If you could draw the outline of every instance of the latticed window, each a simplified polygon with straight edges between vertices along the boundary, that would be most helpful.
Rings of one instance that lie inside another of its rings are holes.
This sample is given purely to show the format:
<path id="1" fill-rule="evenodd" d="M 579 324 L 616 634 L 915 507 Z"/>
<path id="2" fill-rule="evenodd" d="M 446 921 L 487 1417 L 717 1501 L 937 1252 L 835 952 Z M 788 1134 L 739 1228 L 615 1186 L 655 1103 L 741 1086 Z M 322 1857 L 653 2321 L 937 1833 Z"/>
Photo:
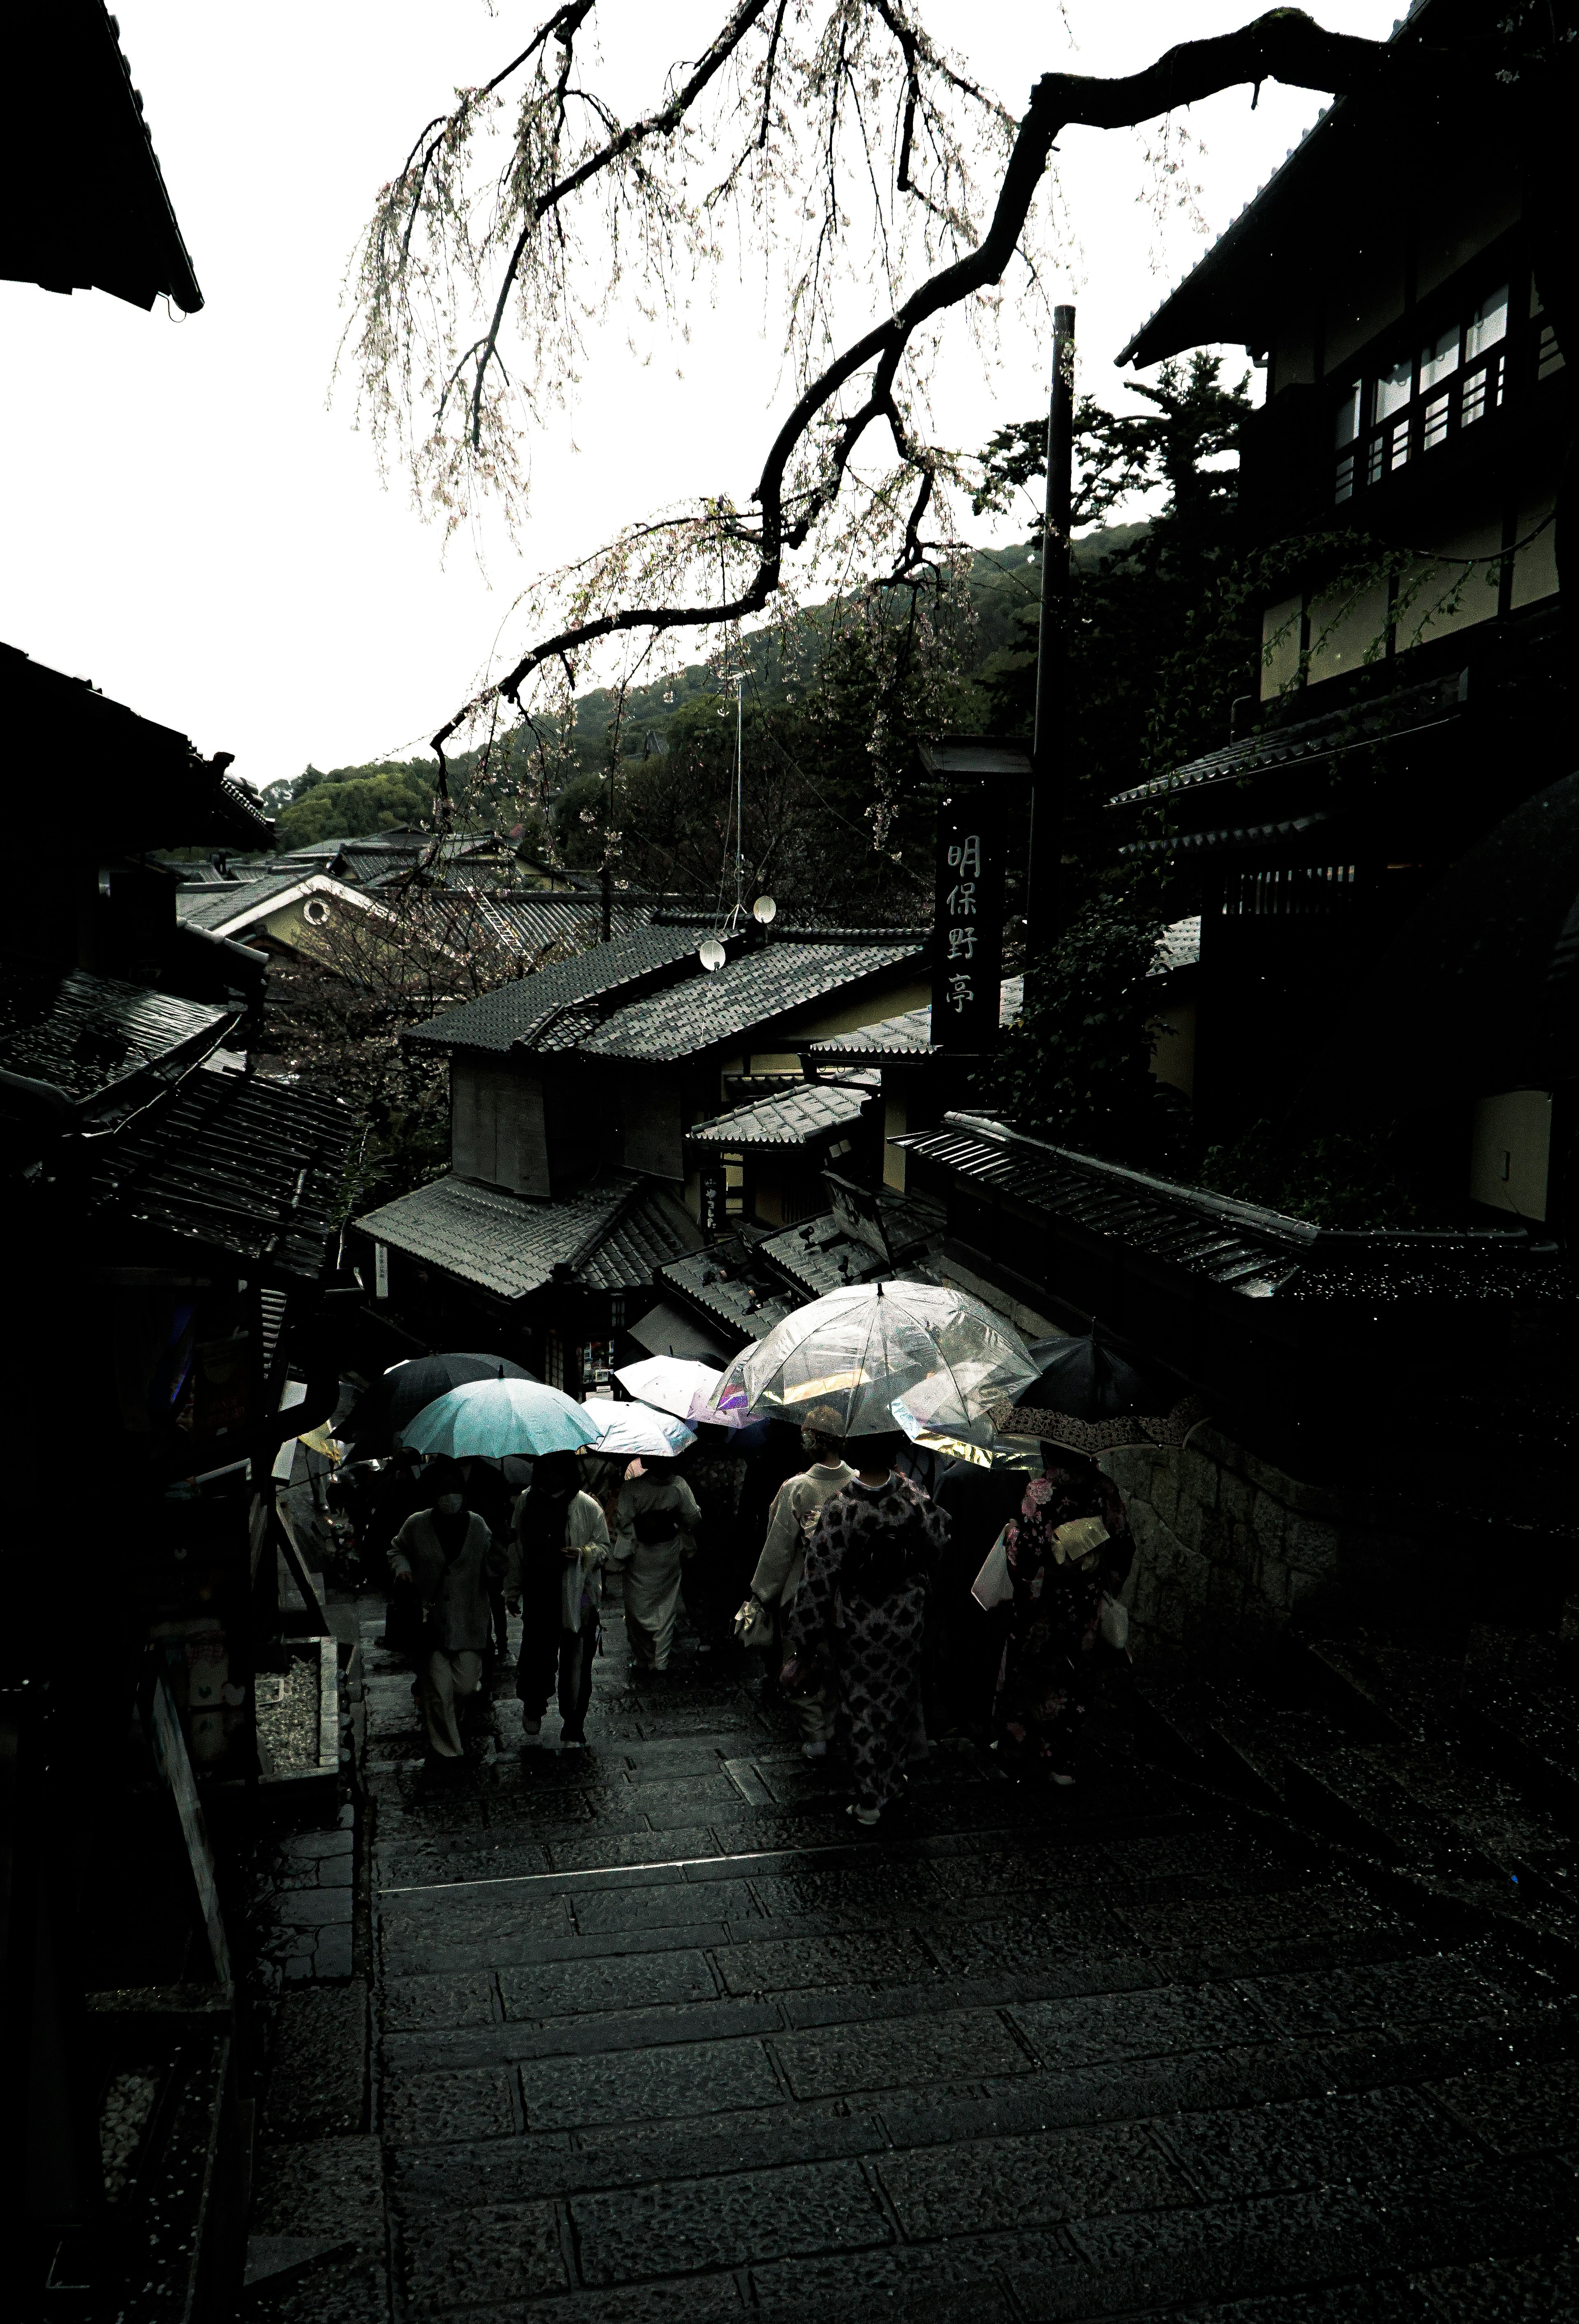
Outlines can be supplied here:
<path id="1" fill-rule="evenodd" d="M 1335 417 L 1333 500 L 1339 504 L 1448 442 L 1455 433 L 1472 428 L 1504 403 L 1509 378 L 1510 285 L 1504 282 L 1490 290 L 1469 313 L 1428 337 L 1414 352 L 1351 381 L 1344 387 Z M 1548 324 L 1540 332 L 1534 367 L 1537 377 L 1545 378 L 1563 362 Z"/>
<path id="2" fill-rule="evenodd" d="M 1278 916 L 1332 917 L 1346 915 L 1353 906 L 1356 891 L 1356 867 L 1352 864 L 1332 865 L 1280 865 L 1233 874 L 1224 886 L 1222 909 L 1229 918 Z"/>

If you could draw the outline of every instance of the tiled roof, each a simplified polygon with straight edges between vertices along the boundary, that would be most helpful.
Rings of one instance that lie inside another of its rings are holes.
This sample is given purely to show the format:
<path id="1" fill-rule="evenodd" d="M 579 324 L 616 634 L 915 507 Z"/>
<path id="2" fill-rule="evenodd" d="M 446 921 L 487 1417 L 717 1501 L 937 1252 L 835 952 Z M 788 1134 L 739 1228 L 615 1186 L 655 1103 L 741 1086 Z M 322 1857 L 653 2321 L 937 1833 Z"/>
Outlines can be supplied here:
<path id="1" fill-rule="evenodd" d="M 931 1004 L 807 1046 L 807 1056 L 847 1060 L 940 1054 L 931 1042 Z M 1020 1014 L 1024 1005 L 1024 976 L 1018 975 L 1003 980 L 1000 990 L 1000 1026 L 1007 1026 Z"/>
<path id="2" fill-rule="evenodd" d="M 697 939 L 694 926 L 640 928 L 521 977 L 405 1033 L 406 1041 L 506 1053 L 519 1042 L 524 1047 L 570 1046 L 574 1035 L 564 1038 L 565 1012 L 577 1002 L 593 1003 L 601 996 L 694 958 Z M 557 1019 L 560 1038 L 546 1020 Z"/>
<path id="3" fill-rule="evenodd" d="M 268 904 L 270 900 L 300 886 L 305 874 L 298 866 L 271 878 L 232 881 L 179 890 L 175 902 L 179 921 L 211 929 L 222 927 Z"/>
<path id="4" fill-rule="evenodd" d="M 666 1254 L 684 1247 L 679 1228 L 664 1204 L 673 1201 L 650 1179 L 632 1171 L 609 1170 L 595 1184 L 565 1199 L 537 1203 L 473 1181 L 446 1176 L 358 1220 L 357 1226 L 374 1239 L 507 1298 L 522 1297 L 549 1280 L 556 1265 L 570 1265 L 580 1280 L 608 1289 L 650 1283 L 655 1253 L 667 1241 Z"/>
<path id="5" fill-rule="evenodd" d="M 757 1248 L 762 1257 L 803 1296 L 814 1298 L 850 1283 L 891 1277 L 895 1271 L 895 1262 L 842 1230 L 835 1214 L 830 1212 L 767 1237 Z M 876 1198 L 891 1251 L 913 1253 L 943 1227 L 941 1208 L 923 1206 L 886 1190 Z"/>
<path id="6" fill-rule="evenodd" d="M 219 1042 L 238 1014 L 234 1008 L 196 1002 L 115 979 L 8 962 L 0 982 L 0 1066 L 7 1072 L 50 1086 L 77 1107 L 100 1110 L 141 1080 L 145 1094 L 148 1077 L 182 1070 Z"/>
<path id="7" fill-rule="evenodd" d="M 1238 318 L 1225 309 L 1225 295 L 1236 268 L 1245 265 L 1270 272 L 1281 261 L 1281 236 L 1271 231 L 1273 215 L 1296 220 L 1329 206 L 1322 201 L 1320 180 L 1313 176 L 1311 156 L 1327 155 L 1335 164 L 1363 162 L 1363 138 L 1376 125 L 1374 106 L 1356 112 L 1357 100 L 1342 97 L 1319 110 L 1317 120 L 1181 281 L 1132 337 L 1115 360 L 1147 365 L 1191 346 L 1239 337 Z M 1434 0 L 1412 0 L 1402 16 L 1394 22 L 1389 38 L 1394 41 L 1418 23 Z M 1351 151 L 1346 157 L 1340 152 L 1346 133 Z M 1363 171 L 1350 166 L 1349 178 L 1359 179 Z"/>
<path id="8" fill-rule="evenodd" d="M 651 1185 L 619 1219 L 606 1238 L 581 1262 L 578 1277 L 590 1287 L 609 1291 L 650 1287 L 660 1266 L 702 1247 L 702 1232 L 677 1197 L 660 1185 Z"/>
<path id="9" fill-rule="evenodd" d="M 1394 689 L 1384 696 L 1350 704 L 1317 716 L 1271 727 L 1239 739 L 1108 800 L 1110 807 L 1126 807 L 1207 786 L 1235 783 L 1266 771 L 1337 758 L 1349 751 L 1435 731 L 1460 717 L 1468 692 L 1468 672 L 1463 670 L 1419 684 Z"/>
<path id="10" fill-rule="evenodd" d="M 814 1058 L 830 1057 L 842 1059 L 877 1058 L 896 1056 L 932 1054 L 930 1005 L 877 1020 L 871 1024 L 809 1045 L 805 1054 Z"/>
<path id="11" fill-rule="evenodd" d="M 803 1146 L 857 1121 L 876 1088 L 876 1082 L 817 1082 L 794 1086 L 757 1098 L 719 1117 L 693 1125 L 686 1133 L 686 1143 L 711 1148 Z"/>
<path id="12" fill-rule="evenodd" d="M 0 643 L 0 724 L 19 761 L 33 750 L 48 761 L 64 752 L 76 770 L 71 796 L 74 830 L 91 834 L 103 862 L 120 853 L 212 844 L 236 846 L 267 846 L 273 826 L 252 795 L 225 774 L 230 754 L 219 752 L 204 761 L 185 734 L 150 720 L 100 693 L 86 678 L 74 678 L 33 661 L 18 649 Z M 8 832 L 14 849 L 55 845 L 61 808 L 48 784 L 8 801 Z"/>
<path id="13" fill-rule="evenodd" d="M 1556 1243 L 1522 1229 L 1466 1231 L 1335 1230 L 1044 1143 L 982 1117 L 950 1113 L 940 1129 L 895 1138 L 934 1182 L 955 1183 L 977 1200 L 996 1196 L 1057 1219 L 1060 1227 L 1143 1254 L 1149 1274 L 1165 1267 L 1241 1297 L 1288 1306 L 1354 1301 L 1374 1323 L 1376 1301 L 1426 1297 L 1473 1303 L 1534 1296 L 1570 1298 Z"/>
<path id="14" fill-rule="evenodd" d="M 799 1296 L 777 1284 L 740 1238 L 733 1238 L 660 1268 L 659 1283 L 671 1287 L 705 1316 L 725 1327 L 738 1342 L 762 1338 L 774 1325 L 803 1303 Z"/>
<path id="15" fill-rule="evenodd" d="M 580 1043 L 585 1055 L 662 1063 L 680 1060 L 894 966 L 925 956 L 921 936 L 898 935 L 886 941 L 778 941 L 730 960 L 711 975 L 702 969 L 668 991 L 626 1005 Z M 687 948 L 694 949 L 694 928 L 686 934 Z"/>
<path id="16" fill-rule="evenodd" d="M 504 890 L 491 893 L 481 890 L 473 891 L 476 906 L 505 942 L 536 950 L 566 938 L 579 949 L 600 941 L 602 929 L 601 896 L 555 890 Z M 616 893 L 610 903 L 610 936 L 620 936 L 650 925 L 664 899 Z"/>
<path id="17" fill-rule="evenodd" d="M 41 105 L 24 107 L 13 125 L 9 157 L 21 182 L 36 182 L 46 171 L 54 189 L 50 199 L 27 207 L 6 232 L 5 277 L 40 282 L 54 291 L 96 287 L 146 311 L 166 295 L 188 316 L 201 310 L 204 302 L 160 166 L 142 97 L 134 86 L 117 19 L 100 5 L 86 8 L 61 5 L 22 11 L 8 23 L 7 64 L 14 87 L 33 90 L 69 86 L 73 95 L 69 116 L 49 127 Z"/>
<path id="18" fill-rule="evenodd" d="M 322 1277 L 338 1246 L 338 1202 L 356 1130 L 353 1115 L 338 1101 L 299 1088 L 205 1066 L 188 1074 L 169 1103 L 139 1114 L 120 1135 L 92 1142 L 89 1151 L 87 1204 L 90 1213 L 113 1212 L 115 1218 L 240 1254 L 254 1266 L 314 1282 Z"/>
<path id="19" fill-rule="evenodd" d="M 982 1117 L 949 1114 L 939 1130 L 904 1134 L 890 1141 L 974 1192 L 1003 1194 L 1034 1210 L 1051 1213 L 1096 1235 L 1114 1238 L 1223 1286 L 1264 1297 L 1278 1287 L 1308 1253 L 1318 1230 L 1309 1223 L 1030 1139 Z"/>

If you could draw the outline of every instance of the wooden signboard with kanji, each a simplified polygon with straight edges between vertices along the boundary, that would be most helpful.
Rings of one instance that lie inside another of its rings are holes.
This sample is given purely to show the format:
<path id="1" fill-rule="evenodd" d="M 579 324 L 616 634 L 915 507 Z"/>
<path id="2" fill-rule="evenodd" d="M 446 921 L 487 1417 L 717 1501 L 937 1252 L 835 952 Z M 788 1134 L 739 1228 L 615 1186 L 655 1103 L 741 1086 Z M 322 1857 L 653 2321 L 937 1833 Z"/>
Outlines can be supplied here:
<path id="1" fill-rule="evenodd" d="M 1003 962 L 1006 814 L 1002 783 L 988 779 L 958 782 L 939 807 L 936 865 L 932 1038 L 950 1050 L 980 1054 L 996 1046 Z"/>

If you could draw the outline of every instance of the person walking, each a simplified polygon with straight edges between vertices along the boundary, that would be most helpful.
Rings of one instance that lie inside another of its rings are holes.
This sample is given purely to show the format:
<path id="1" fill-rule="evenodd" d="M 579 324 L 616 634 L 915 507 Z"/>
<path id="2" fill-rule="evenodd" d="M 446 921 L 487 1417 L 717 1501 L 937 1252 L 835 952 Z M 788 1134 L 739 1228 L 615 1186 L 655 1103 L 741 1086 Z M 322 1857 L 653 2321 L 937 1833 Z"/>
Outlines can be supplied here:
<path id="1" fill-rule="evenodd" d="M 487 1521 L 502 1561 L 507 1559 L 511 1536 L 512 1497 L 500 1462 L 478 1455 L 463 1460 L 467 1506 Z M 501 1671 L 510 1668 L 504 1592 L 502 1583 L 490 1590 L 493 1663 Z"/>
<path id="2" fill-rule="evenodd" d="M 682 1459 L 679 1472 L 692 1491 L 701 1515 L 696 1553 L 684 1570 L 683 1592 L 685 1605 L 698 1635 L 698 1653 L 709 1654 L 729 1643 L 738 1587 L 739 1508 L 747 1463 L 738 1448 L 736 1430 L 702 1421 L 696 1425 L 695 1441 Z"/>
<path id="3" fill-rule="evenodd" d="M 774 1634 L 770 1649 L 783 1661 L 786 1616 L 802 1582 L 807 1547 L 827 1500 L 854 1480 L 856 1471 L 845 1462 L 841 1416 L 829 1406 L 809 1411 L 802 1428 L 802 1443 L 811 1465 L 785 1481 L 772 1503 L 765 1542 L 749 1585 L 750 1597 L 772 1617 Z M 801 1668 L 796 1684 L 785 1690 L 802 1731 L 803 1755 L 813 1760 L 824 1758 L 834 1734 L 836 1690 L 831 1659 L 823 1655 Z"/>
<path id="4" fill-rule="evenodd" d="M 959 1460 L 941 1478 L 934 1493 L 935 1504 L 950 1521 L 950 1543 L 935 1569 L 929 1595 L 923 1691 L 929 1734 L 935 1738 L 965 1737 L 985 1748 L 992 1736 L 994 1703 L 1009 1618 L 1006 1605 L 987 1612 L 974 1597 L 972 1585 L 1005 1526 L 1017 1516 L 1027 1481 L 1026 1471 L 996 1466 L 989 1469 Z"/>
<path id="5" fill-rule="evenodd" d="M 502 1572 L 503 1560 L 485 1520 L 465 1506 L 464 1475 L 457 1462 L 443 1457 L 429 1462 L 422 1481 L 431 1505 L 413 1513 L 400 1527 L 390 1547 L 390 1563 L 397 1590 L 412 1591 L 426 1617 L 426 1634 L 418 1661 L 418 1692 L 429 1748 L 438 1760 L 456 1760 L 464 1756 L 456 1705 L 478 1692 L 490 1634 L 490 1589 Z"/>
<path id="6" fill-rule="evenodd" d="M 847 1447 L 858 1473 L 823 1504 L 805 1559 L 803 1578 L 786 1618 L 788 1684 L 794 1685 L 808 1657 L 828 1653 L 836 1665 L 840 1695 L 837 1732 L 850 1766 L 854 1795 L 849 1813 L 868 1827 L 902 1797 L 907 1763 L 926 1756 L 920 1683 L 928 1572 L 947 1540 L 947 1522 L 913 1484 L 893 1469 L 897 1433 L 855 1438 Z"/>
<path id="7" fill-rule="evenodd" d="M 386 1596 L 386 1627 L 379 1643 L 415 1665 L 420 1662 L 423 1642 L 420 1605 L 412 1591 L 397 1587 L 390 1559 L 394 1538 L 408 1518 L 430 1498 L 422 1488 L 419 1455 L 400 1445 L 384 1463 L 374 1489 L 362 1540 L 365 1561 Z"/>
<path id="8" fill-rule="evenodd" d="M 1013 1595 L 1010 1625 L 996 1694 L 994 1721 L 1000 1757 L 1056 1786 L 1074 1784 L 1079 1744 L 1097 1665 L 1103 1596 L 1116 1597 L 1129 1573 L 1135 1551 L 1121 1495 L 1094 1461 L 1051 1443 L 1042 1443 L 1043 1474 L 1027 1481 L 1018 1516 L 1006 1526 L 1003 1537 Z"/>
<path id="9" fill-rule="evenodd" d="M 643 1456 L 638 1473 L 621 1485 L 617 1504 L 617 1535 L 612 1555 L 622 1570 L 624 1603 L 632 1674 L 662 1675 L 667 1669 L 676 1622 L 683 1559 L 693 1554 L 700 1513 L 689 1486 L 675 1473 L 672 1459 Z"/>
<path id="10" fill-rule="evenodd" d="M 596 1498 L 582 1489 L 577 1457 L 570 1451 L 539 1456 L 531 1485 L 518 1502 L 503 1591 L 510 1610 L 522 1612 L 523 1627 L 517 1672 L 517 1694 L 522 1704 L 522 1738 L 528 1747 L 537 1744 L 549 1697 L 557 1686 L 562 1749 L 584 1748 L 584 1727 L 601 1631 L 601 1578 L 610 1545 L 603 1511 Z"/>

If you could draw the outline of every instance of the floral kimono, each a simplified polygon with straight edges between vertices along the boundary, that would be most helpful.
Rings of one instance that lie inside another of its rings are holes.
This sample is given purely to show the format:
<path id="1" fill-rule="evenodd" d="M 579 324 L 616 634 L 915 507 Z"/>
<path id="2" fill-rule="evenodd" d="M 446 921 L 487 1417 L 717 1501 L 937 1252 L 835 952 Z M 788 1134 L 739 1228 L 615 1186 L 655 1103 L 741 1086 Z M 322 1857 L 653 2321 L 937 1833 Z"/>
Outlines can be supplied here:
<path id="1" fill-rule="evenodd" d="M 831 1654 L 839 1674 L 838 1736 L 849 1757 L 858 1805 L 878 1810 L 902 1796 L 906 1764 L 925 1755 L 926 1740 L 920 1683 L 928 1577 L 932 1561 L 947 1539 L 948 1521 L 910 1480 L 894 1472 L 877 1488 L 853 1480 L 825 1501 L 806 1554 L 800 1586 L 785 1614 L 785 1644 L 803 1666 L 820 1651 Z"/>
<path id="2" fill-rule="evenodd" d="M 1123 1501 L 1114 1483 L 1091 1463 L 1070 1457 L 1068 1465 L 1051 1466 L 1027 1486 L 1019 1517 L 1007 1526 L 1004 1539 L 1014 1598 L 1011 1627 L 999 1677 L 995 1720 L 1001 1754 L 1033 1765 L 1043 1773 L 1072 1776 L 1095 1665 L 1102 1596 L 1120 1590 L 1133 1563 L 1134 1547 Z M 1082 1555 L 1066 1555 L 1053 1536 L 1067 1523 L 1094 1517 L 1103 1520 L 1108 1540 Z"/>

